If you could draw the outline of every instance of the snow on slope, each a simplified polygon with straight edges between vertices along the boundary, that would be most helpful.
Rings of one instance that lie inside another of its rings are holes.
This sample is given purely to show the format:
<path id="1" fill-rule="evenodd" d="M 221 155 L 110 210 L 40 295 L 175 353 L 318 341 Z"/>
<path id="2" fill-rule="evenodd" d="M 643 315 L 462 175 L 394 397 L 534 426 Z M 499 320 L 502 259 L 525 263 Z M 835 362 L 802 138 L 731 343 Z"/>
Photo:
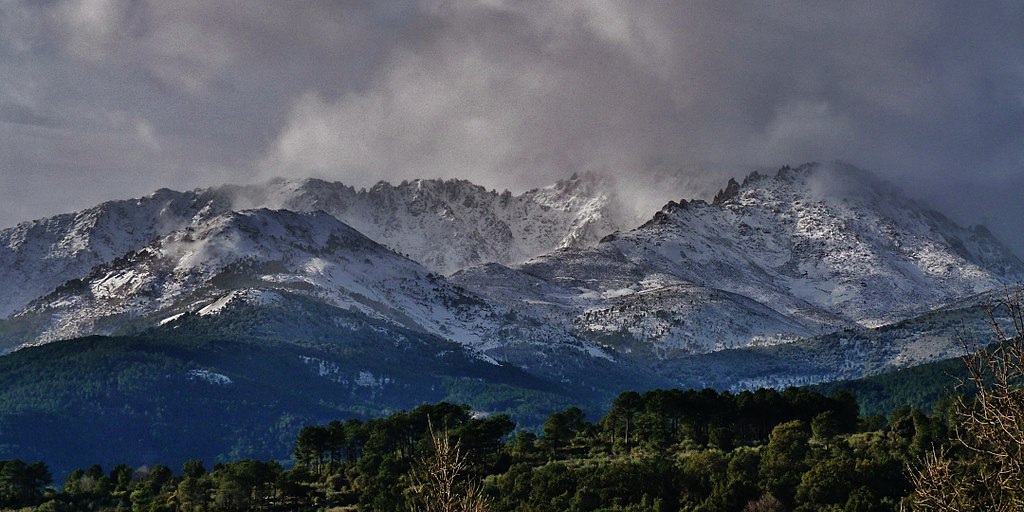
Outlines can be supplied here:
<path id="1" fill-rule="evenodd" d="M 626 221 L 609 182 L 588 174 L 516 196 L 489 191 L 464 181 L 420 180 L 362 190 L 316 180 L 278 180 L 259 185 L 222 187 L 183 193 L 163 191 L 139 200 L 108 203 L 83 212 L 25 224 L 0 232 L 0 283 L 15 291 L 0 306 L 17 315 L 0 324 L 0 348 L 25 340 L 41 342 L 93 333 L 126 333 L 172 321 L 182 313 L 215 314 L 233 301 L 274 301 L 274 290 L 287 290 L 461 343 L 498 359 L 525 365 L 552 363 L 559 346 L 597 359 L 630 352 L 645 360 L 745 346 L 775 344 L 850 327 L 879 325 L 1022 279 L 1024 265 L 981 228 L 965 229 L 892 191 L 862 171 L 842 166 L 807 165 L 773 176 L 750 175 L 742 184 L 733 181 L 710 204 L 702 201 L 671 203 L 640 228 L 591 241 Z M 398 251 L 431 264 L 424 266 L 392 252 L 359 233 L 363 230 Z M 491 261 L 456 273 L 449 279 L 431 272 Z M 295 210 L 235 209 L 255 205 Z"/>
<path id="2" fill-rule="evenodd" d="M 0 296 L 0 318 L 6 317 L 32 300 L 73 279 L 84 277 L 97 265 L 108 263 L 129 252 L 138 250 L 154 238 L 186 226 L 195 220 L 207 217 L 214 209 L 207 203 L 196 202 L 195 193 L 183 193 L 162 189 L 147 197 L 133 200 L 108 202 L 82 211 L 24 223 L 0 232 L 0 284 L 6 292 Z M 219 211 L 228 209 L 226 203 Z"/>
<path id="3" fill-rule="evenodd" d="M 580 337 L 621 353 L 635 352 L 642 357 L 670 358 L 681 354 L 700 353 L 741 346 L 780 343 L 831 330 L 817 324 L 790 317 L 741 295 L 721 290 L 699 286 L 671 274 L 655 272 L 647 274 L 607 243 L 592 249 L 566 249 L 531 261 L 516 269 L 491 265 L 472 268 L 452 275 L 452 281 L 495 304 L 501 304 L 530 318 L 541 318 L 547 325 L 557 326 Z"/>
<path id="4" fill-rule="evenodd" d="M 296 293 L 416 331 L 426 332 L 466 345 L 482 358 L 493 361 L 485 352 L 502 346 L 502 359 L 537 362 L 538 346 L 607 359 L 605 352 L 567 333 L 531 319 L 523 325 L 508 326 L 509 309 L 486 304 L 418 264 L 382 246 L 324 212 L 302 213 L 262 209 L 229 212 L 197 222 L 156 239 L 145 247 L 94 269 L 86 278 L 63 287 L 34 302 L 5 322 L 7 326 L 25 326 L 22 340 L 0 340 L 25 346 L 92 334 L 129 333 L 172 323 L 188 312 L 200 317 L 219 314 L 224 308 L 239 301 L 252 306 L 274 304 L 280 300 L 279 290 Z M 506 344 L 520 347 L 510 352 Z"/>
<path id="5" fill-rule="evenodd" d="M 627 209 L 619 203 L 612 180 L 587 172 L 542 188 L 528 191 L 520 195 L 490 191 L 464 180 L 422 180 L 404 181 L 396 186 L 383 181 L 368 190 L 317 180 L 277 180 L 261 185 L 223 188 L 221 192 L 230 194 L 238 207 L 266 207 L 296 211 L 325 211 L 369 237 L 410 257 L 436 272 L 447 274 L 480 263 L 517 263 L 558 248 L 592 245 L 609 232 L 635 225 L 636 217 L 624 213 Z"/>
<path id="6" fill-rule="evenodd" d="M 1024 265 L 982 228 L 963 228 L 893 191 L 867 173 L 848 166 L 808 164 L 797 169 L 784 168 L 774 177 L 751 174 L 742 185 L 732 180 L 711 204 L 701 201 L 670 203 L 647 224 L 630 232 L 607 237 L 595 248 L 558 250 L 514 268 L 478 267 L 453 275 L 455 282 L 495 302 L 527 310 L 567 326 L 582 336 L 632 346 L 645 343 L 662 357 L 677 352 L 702 352 L 756 343 L 772 343 L 853 326 L 876 326 L 920 313 L 973 294 L 1022 280 Z"/>
<path id="7" fill-rule="evenodd" d="M 142 249 L 93 270 L 85 279 L 36 301 L 13 318 L 35 315 L 49 317 L 49 324 L 36 339 L 37 343 L 97 332 L 98 325 L 124 323 L 127 319 L 162 316 L 195 308 L 200 315 L 214 314 L 231 300 L 266 301 L 274 298 L 251 289 L 281 289 L 305 292 L 339 306 L 356 309 L 375 317 L 384 318 L 417 330 L 434 331 L 456 324 L 455 309 L 446 305 L 468 300 L 417 264 L 386 249 L 325 213 L 306 214 L 262 209 L 227 213 L 195 222 L 184 228 L 160 237 Z"/>
<path id="8" fill-rule="evenodd" d="M 6 317 L 68 281 L 85 277 L 93 268 L 140 249 L 154 239 L 233 210 L 265 208 L 306 212 L 325 211 L 375 240 L 422 263 L 435 272 L 447 273 L 466 266 L 484 262 L 516 263 L 559 247 L 589 245 L 608 233 L 631 224 L 632 218 L 623 214 L 608 180 L 589 173 L 519 195 L 489 191 L 466 181 L 417 180 L 393 186 L 383 181 L 368 191 L 317 180 L 275 180 L 257 185 L 220 187 L 183 192 L 163 189 L 141 199 L 108 202 L 83 211 L 24 223 L 0 231 L 0 285 L 7 291 L 0 299 L 0 318 Z"/>
<path id="9" fill-rule="evenodd" d="M 632 256 L 675 268 L 705 285 L 740 293 L 767 304 L 782 305 L 788 315 L 793 305 L 779 300 L 780 293 L 811 304 L 831 315 L 866 326 L 877 326 L 928 310 L 954 300 L 1021 280 L 1024 275 L 1024 265 L 982 228 L 966 229 L 900 194 L 862 170 L 839 164 L 830 166 L 806 165 L 798 169 L 783 168 L 776 177 L 750 175 L 741 186 L 734 182 L 710 205 L 698 202 L 670 207 L 659 217 L 619 242 Z"/>

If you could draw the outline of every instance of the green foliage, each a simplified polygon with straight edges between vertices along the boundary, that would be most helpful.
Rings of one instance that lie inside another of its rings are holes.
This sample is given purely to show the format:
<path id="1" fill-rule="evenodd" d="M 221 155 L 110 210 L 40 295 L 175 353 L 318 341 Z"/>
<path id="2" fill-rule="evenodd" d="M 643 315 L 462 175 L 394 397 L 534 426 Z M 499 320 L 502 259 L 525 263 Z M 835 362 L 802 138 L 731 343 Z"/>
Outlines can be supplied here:
<path id="1" fill-rule="evenodd" d="M 542 440 L 542 445 L 551 452 L 553 456 L 568 447 L 575 437 L 584 427 L 584 414 L 582 410 L 576 407 L 552 414 L 545 423 L 543 429 L 544 436 Z"/>
<path id="2" fill-rule="evenodd" d="M 0 509 L 27 507 L 38 504 L 43 497 L 44 487 L 50 484 L 52 480 L 49 470 L 45 465 L 39 462 L 28 464 L 20 460 L 0 461 Z"/>
<path id="3" fill-rule="evenodd" d="M 810 434 L 806 425 L 798 419 L 777 425 L 772 431 L 767 445 L 762 454 L 760 469 L 761 484 L 764 491 L 777 497 L 785 503 L 793 504 L 797 486 L 800 481 L 801 476 L 807 468 L 807 458 L 810 448 L 809 444 Z"/>
<path id="4" fill-rule="evenodd" d="M 929 410 L 943 399 L 953 393 L 956 383 L 968 376 L 961 357 L 950 359 L 892 371 L 859 379 L 833 382 L 810 386 L 809 389 L 826 394 L 844 391 L 856 396 L 861 407 L 861 415 L 890 415 L 900 407 L 909 406 L 925 410 Z"/>
<path id="5" fill-rule="evenodd" d="M 790 389 L 783 391 L 763 390 L 735 394 L 701 391 L 661 390 L 619 395 L 604 416 L 590 423 L 582 409 L 574 407 L 549 415 L 539 436 L 528 430 L 518 430 L 508 415 L 474 415 L 470 406 L 440 402 L 365 420 L 353 419 L 308 425 L 296 431 L 291 464 L 250 459 L 217 463 L 210 471 L 201 459 L 184 459 L 180 476 L 161 464 L 133 470 L 121 464 L 107 473 L 98 465 L 70 472 L 59 493 L 44 490 L 50 479 L 45 465 L 10 461 L 0 462 L 0 496 L 7 507 L 36 507 L 40 510 L 149 511 L 336 510 L 396 511 L 424 507 L 427 461 L 441 461 L 435 429 L 442 429 L 457 448 L 458 472 L 448 480 L 454 488 L 481 489 L 488 511 L 676 511 L 794 510 L 895 511 L 911 490 L 904 474 L 907 461 L 929 445 L 948 443 L 948 433 L 939 415 L 931 417 L 911 408 L 902 409 L 874 430 L 858 431 L 857 405 L 844 393 L 829 397 L 804 390 Z"/>

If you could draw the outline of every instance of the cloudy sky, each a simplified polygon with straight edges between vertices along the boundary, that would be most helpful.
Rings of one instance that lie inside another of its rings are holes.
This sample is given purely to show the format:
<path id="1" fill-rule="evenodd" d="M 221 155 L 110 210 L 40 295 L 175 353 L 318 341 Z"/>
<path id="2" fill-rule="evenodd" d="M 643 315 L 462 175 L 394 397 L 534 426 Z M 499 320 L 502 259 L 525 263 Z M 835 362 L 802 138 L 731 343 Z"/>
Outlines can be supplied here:
<path id="1" fill-rule="evenodd" d="M 1024 255 L 1024 199 L 1024 7 L 1020 2 L 759 2 L 451 0 L 345 2 L 81 0 L 0 0 L 0 226 L 166 187 L 181 189 L 227 182 L 252 182 L 274 176 L 319 176 L 359 186 L 418 177 L 463 177 L 490 187 L 518 190 L 544 185 L 579 169 L 613 172 L 644 184 L 669 175 L 686 190 L 657 191 L 679 199 L 749 169 L 840 159 L 875 172 L 964 223 L 985 222 Z"/>

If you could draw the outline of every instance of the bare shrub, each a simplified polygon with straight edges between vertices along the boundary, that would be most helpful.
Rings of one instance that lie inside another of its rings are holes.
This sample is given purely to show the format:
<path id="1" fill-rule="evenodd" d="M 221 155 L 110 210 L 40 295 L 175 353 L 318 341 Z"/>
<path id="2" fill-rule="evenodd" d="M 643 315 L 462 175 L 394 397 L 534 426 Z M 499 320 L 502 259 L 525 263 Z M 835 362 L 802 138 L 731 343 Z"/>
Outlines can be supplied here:
<path id="1" fill-rule="evenodd" d="M 469 462 L 466 454 L 462 451 L 459 440 L 453 440 L 447 428 L 440 432 L 436 432 L 432 424 L 428 422 L 433 454 L 420 458 L 415 464 L 411 473 L 412 510 L 416 512 L 487 512 L 488 503 L 478 482 L 468 478 Z"/>
<path id="2" fill-rule="evenodd" d="M 1019 287 L 988 308 L 995 343 L 965 343 L 968 378 L 960 383 L 961 391 L 974 393 L 973 399 L 962 393 L 953 405 L 950 424 L 954 437 L 953 446 L 945 450 L 934 450 L 909 472 L 916 489 L 911 498 L 915 510 L 926 511 L 1017 511 L 1024 510 L 1024 379 L 1024 291 Z"/>

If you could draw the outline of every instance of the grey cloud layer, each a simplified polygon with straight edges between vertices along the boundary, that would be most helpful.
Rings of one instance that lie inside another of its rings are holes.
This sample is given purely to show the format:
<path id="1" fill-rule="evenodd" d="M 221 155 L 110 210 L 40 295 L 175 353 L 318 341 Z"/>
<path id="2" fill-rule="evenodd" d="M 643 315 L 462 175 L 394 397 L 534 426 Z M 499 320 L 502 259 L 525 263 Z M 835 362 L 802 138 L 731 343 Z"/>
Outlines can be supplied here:
<path id="1" fill-rule="evenodd" d="M 321 176 L 365 187 L 380 179 L 462 176 L 492 187 L 520 189 L 545 184 L 569 172 L 590 169 L 613 171 L 651 187 L 663 181 L 702 185 L 757 167 L 841 159 L 869 168 L 966 222 L 986 221 L 1024 253 L 1024 237 L 1017 236 L 1024 208 L 1014 192 L 1024 173 L 1024 13 L 1018 3 L 769 2 L 585 1 L 256 2 L 67 0 L 0 3 L 0 220 L 2 224 L 166 186 L 181 188 L 228 181 L 245 182 L 274 175 Z M 651 205 L 694 192 L 662 188 L 644 195 Z"/>

